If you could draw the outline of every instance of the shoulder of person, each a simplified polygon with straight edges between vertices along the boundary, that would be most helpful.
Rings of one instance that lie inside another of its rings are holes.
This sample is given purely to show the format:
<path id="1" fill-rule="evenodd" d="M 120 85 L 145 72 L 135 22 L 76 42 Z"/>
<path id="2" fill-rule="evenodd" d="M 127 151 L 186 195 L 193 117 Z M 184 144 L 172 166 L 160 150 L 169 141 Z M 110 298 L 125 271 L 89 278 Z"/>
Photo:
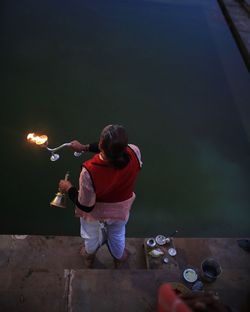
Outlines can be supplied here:
<path id="1" fill-rule="evenodd" d="M 137 157 L 140 163 L 140 167 L 142 167 L 142 163 L 143 165 L 141 158 L 141 152 L 138 146 L 137 146 L 133 144 L 128 144 L 129 147 L 133 150 Z"/>
<path id="2" fill-rule="evenodd" d="M 134 151 L 140 153 L 140 150 L 138 146 L 134 144 L 128 144 L 129 147 Z"/>
<path id="3" fill-rule="evenodd" d="M 90 174 L 88 170 L 83 166 L 80 174 L 80 180 L 82 180 L 83 181 L 84 179 L 84 184 L 87 185 L 92 185 L 92 179 Z"/>

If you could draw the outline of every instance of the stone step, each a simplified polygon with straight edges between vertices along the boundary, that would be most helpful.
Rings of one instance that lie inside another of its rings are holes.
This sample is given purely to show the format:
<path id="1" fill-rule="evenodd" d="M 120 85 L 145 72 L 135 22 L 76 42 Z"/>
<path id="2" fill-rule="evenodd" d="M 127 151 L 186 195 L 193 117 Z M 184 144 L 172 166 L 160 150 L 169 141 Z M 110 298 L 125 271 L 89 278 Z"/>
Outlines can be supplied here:
<path id="1" fill-rule="evenodd" d="M 99 311 L 155 311 L 156 307 L 157 291 L 160 284 L 164 282 L 169 282 L 180 283 L 191 289 L 193 284 L 185 282 L 183 278 L 183 271 L 187 268 L 194 268 L 198 274 L 198 278 L 203 281 L 205 291 L 211 291 L 219 295 L 222 302 L 231 307 L 233 311 L 250 311 L 249 293 L 250 277 L 250 271 L 249 250 L 242 248 L 239 243 L 239 238 L 175 238 L 174 243 L 177 253 L 175 257 L 169 257 L 169 262 L 165 264 L 161 257 L 153 259 L 146 251 L 148 270 L 92 270 L 79 271 L 69 270 L 68 275 L 69 294 L 68 305 L 69 311 L 80 311 L 80 307 L 85 307 L 87 311 Z M 222 268 L 222 272 L 218 278 L 212 283 L 208 283 L 202 279 L 201 265 L 202 261 L 207 258 L 211 258 L 216 259 Z M 100 302 L 107 302 L 101 310 Z M 243 242 L 249 243 L 249 239 L 240 239 Z M 166 245 L 164 252 L 167 253 L 168 248 Z"/>
<path id="2" fill-rule="evenodd" d="M 157 311 L 157 292 L 160 285 L 165 282 L 171 282 L 176 280 L 176 274 L 170 272 L 167 274 L 159 270 L 76 270 L 70 270 L 68 273 L 68 296 L 65 302 L 67 308 L 66 311 L 75 312 L 93 312 L 91 311 L 100 312 L 124 312 L 131 311 L 135 312 L 152 311 Z"/>
<path id="3" fill-rule="evenodd" d="M 0 235 L 0 311 L 9 312 L 9 311 L 40 312 L 46 311 L 53 312 L 58 312 L 65 311 L 65 301 L 68 297 L 67 290 L 68 272 L 84 269 L 84 265 L 83 260 L 79 253 L 82 242 L 81 237 L 51 236 L 28 236 L 24 239 L 14 235 Z M 127 269 L 146 269 L 143 247 L 143 239 L 133 238 L 128 238 L 126 242 L 128 248 L 131 254 Z M 97 271 L 110 270 L 114 268 L 113 260 L 106 246 L 103 246 L 98 252 L 94 267 Z M 90 270 L 86 270 L 86 274 L 90 274 Z"/>
<path id="4" fill-rule="evenodd" d="M 46 269 L 58 271 L 62 271 L 66 268 L 79 269 L 85 269 L 84 264 L 79 252 L 82 245 L 82 240 L 80 237 L 58 236 L 28 236 L 24 239 L 17 239 L 15 235 L 0 235 L 0 268 L 8 265 L 8 269 L 17 268 L 29 271 L 40 269 Z M 144 238 L 126 238 L 126 246 L 130 252 L 130 256 L 128 268 L 135 269 L 145 269 L 146 265 L 143 247 Z M 94 266 L 95 269 L 113 269 L 114 267 L 113 260 L 105 244 L 99 249 Z"/>
<path id="5" fill-rule="evenodd" d="M 29 236 L 25 239 L 21 240 L 9 235 L 2 235 L 0 239 L 0 311 L 24 311 L 49 312 L 70 311 L 155 311 L 157 289 L 162 282 L 173 282 L 184 283 L 182 275 L 183 269 L 192 266 L 199 271 L 201 261 L 207 257 L 214 257 L 222 266 L 222 273 L 215 282 L 204 285 L 206 290 L 210 290 L 218 293 L 223 303 L 227 304 L 237 311 L 250 311 L 247 301 L 249 297 L 250 273 L 249 253 L 240 247 L 237 242 L 237 238 L 175 238 L 174 241 L 177 252 L 173 262 L 163 265 L 161 259 L 150 259 L 147 254 L 149 270 L 145 269 L 144 249 L 142 247 L 144 238 L 128 238 L 127 246 L 131 253 L 129 264 L 129 270 L 113 270 L 113 262 L 107 248 L 103 246 L 97 254 L 96 269 L 84 269 L 82 260 L 79 254 L 81 239 L 77 237 L 53 237 Z"/>
<path id="6" fill-rule="evenodd" d="M 43 311 L 56 312 L 66 311 L 75 312 L 110 311 L 114 312 L 131 311 L 156 311 L 157 291 L 159 285 L 166 281 L 173 281 L 177 279 L 174 273 L 166 274 L 159 270 L 121 270 L 105 269 L 77 270 L 65 269 L 64 274 L 43 270 L 35 270 L 24 276 L 21 271 L 16 271 L 11 274 L 1 275 L 1 281 L 4 276 L 4 283 L 0 288 L 0 310 L 6 312 L 45 312 Z"/>

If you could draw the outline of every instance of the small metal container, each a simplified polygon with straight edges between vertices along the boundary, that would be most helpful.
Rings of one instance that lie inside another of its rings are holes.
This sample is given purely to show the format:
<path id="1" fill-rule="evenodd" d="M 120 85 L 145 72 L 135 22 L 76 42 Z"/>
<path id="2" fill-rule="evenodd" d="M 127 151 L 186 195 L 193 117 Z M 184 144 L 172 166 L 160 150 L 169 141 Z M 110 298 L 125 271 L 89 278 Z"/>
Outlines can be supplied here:
<path id="1" fill-rule="evenodd" d="M 155 239 L 156 243 L 159 245 L 163 245 L 167 243 L 167 237 L 166 237 L 163 235 L 157 235 Z"/>
<path id="2" fill-rule="evenodd" d="M 169 261 L 168 257 L 167 256 L 163 258 L 163 262 L 167 264 Z"/>
<path id="3" fill-rule="evenodd" d="M 177 252 L 175 248 L 169 248 L 168 250 L 168 254 L 173 257 L 174 256 L 178 253 Z"/>
<path id="4" fill-rule="evenodd" d="M 171 238 L 170 237 L 166 237 L 166 243 L 170 243 L 171 242 Z"/>
<path id="5" fill-rule="evenodd" d="M 220 265 L 217 261 L 212 258 L 208 258 L 204 260 L 201 265 L 201 273 L 203 281 L 207 282 L 211 282 L 215 281 L 222 271 L 222 269 Z"/>
<path id="6" fill-rule="evenodd" d="M 156 242 L 154 238 L 149 238 L 146 243 L 148 247 L 152 248 L 156 246 Z"/>

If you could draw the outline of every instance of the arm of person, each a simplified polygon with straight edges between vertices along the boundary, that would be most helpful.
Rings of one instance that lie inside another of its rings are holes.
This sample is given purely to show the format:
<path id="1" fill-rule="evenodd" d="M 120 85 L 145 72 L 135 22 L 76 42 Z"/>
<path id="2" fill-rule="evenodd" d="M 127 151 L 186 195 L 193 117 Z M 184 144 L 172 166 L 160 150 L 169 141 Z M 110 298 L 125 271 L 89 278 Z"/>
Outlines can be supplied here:
<path id="1" fill-rule="evenodd" d="M 81 144 L 79 141 L 75 140 L 71 142 L 70 143 L 70 147 L 76 152 L 89 152 L 98 153 L 100 152 L 98 144 L 98 142 L 87 144 Z"/>
<path id="2" fill-rule="evenodd" d="M 94 207 L 94 204 L 93 206 L 89 206 L 83 205 L 79 202 L 78 198 L 79 194 L 78 189 L 77 191 L 76 187 L 72 186 L 68 191 L 68 195 L 71 201 L 81 210 L 88 213 L 92 211 Z"/>
<path id="3" fill-rule="evenodd" d="M 77 204 L 76 204 L 79 209 L 88 212 L 92 211 L 95 206 L 96 200 L 96 195 L 92 181 L 91 177 L 89 173 L 85 167 L 83 167 L 79 178 L 79 188 Z"/>
<path id="4" fill-rule="evenodd" d="M 79 209 L 83 211 L 88 213 L 92 211 L 95 205 L 96 200 L 96 196 L 92 182 L 91 178 L 87 170 L 83 167 L 79 179 L 79 190 L 78 192 L 77 188 L 72 185 L 70 181 L 66 180 L 61 180 L 59 184 L 59 189 L 63 192 L 67 192 L 70 199 Z"/>
<path id="5" fill-rule="evenodd" d="M 129 147 L 133 150 L 137 157 L 140 165 L 140 168 L 142 168 L 143 164 L 142 160 L 141 155 L 140 149 L 138 148 L 139 147 L 133 144 L 128 144 Z"/>

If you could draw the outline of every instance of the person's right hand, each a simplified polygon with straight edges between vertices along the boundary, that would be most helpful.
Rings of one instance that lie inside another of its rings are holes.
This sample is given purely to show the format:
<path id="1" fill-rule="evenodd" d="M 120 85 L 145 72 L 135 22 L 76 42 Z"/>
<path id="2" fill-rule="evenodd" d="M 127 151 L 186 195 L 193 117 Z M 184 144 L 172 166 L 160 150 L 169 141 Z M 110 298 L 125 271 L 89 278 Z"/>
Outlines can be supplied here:
<path id="1" fill-rule="evenodd" d="M 84 145 L 79 142 L 80 141 L 74 140 L 71 143 L 70 141 L 70 146 L 74 151 L 79 152 L 87 152 L 89 149 L 89 144 Z"/>

